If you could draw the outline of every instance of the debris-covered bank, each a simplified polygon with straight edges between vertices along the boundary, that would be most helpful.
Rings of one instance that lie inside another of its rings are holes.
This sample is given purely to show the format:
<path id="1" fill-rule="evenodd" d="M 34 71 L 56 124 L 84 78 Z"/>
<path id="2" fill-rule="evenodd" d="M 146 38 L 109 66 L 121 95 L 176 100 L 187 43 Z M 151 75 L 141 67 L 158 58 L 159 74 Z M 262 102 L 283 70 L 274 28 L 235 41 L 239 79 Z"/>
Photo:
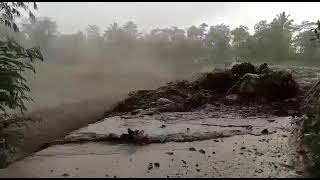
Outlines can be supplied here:
<path id="1" fill-rule="evenodd" d="M 155 90 L 144 90 L 131 93 L 128 98 L 119 103 L 115 108 L 108 112 L 105 119 L 73 132 L 67 136 L 50 143 L 48 148 L 38 152 L 27 158 L 12 164 L 7 168 L 0 171 L 0 177 L 12 177 L 16 176 L 33 177 L 149 177 L 295 177 L 303 175 L 299 153 L 296 152 L 299 144 L 295 142 L 295 133 L 302 121 L 299 104 L 306 89 L 300 88 L 295 79 L 295 75 L 287 71 L 278 71 L 270 69 L 264 64 L 258 68 L 246 63 L 225 71 L 215 71 L 211 73 L 203 74 L 191 81 L 172 82 Z M 269 92 L 264 88 L 270 88 Z"/>
<path id="2" fill-rule="evenodd" d="M 129 113 L 134 114 L 144 110 L 144 113 L 167 112 L 187 112 L 206 104 L 241 104 L 254 104 L 259 105 L 263 104 L 269 107 L 263 109 L 268 110 L 273 109 L 272 113 L 287 113 L 283 111 L 297 111 L 304 91 L 302 90 L 293 78 L 290 72 L 283 70 L 276 71 L 271 69 L 265 64 L 256 67 L 249 63 L 243 63 L 232 67 L 232 69 L 223 71 L 219 70 L 209 73 L 203 74 L 191 81 L 186 81 L 171 82 L 167 85 L 154 90 L 142 90 L 130 93 L 128 98 L 119 103 L 115 108 L 106 113 L 110 116 L 122 113 Z M 283 106 L 287 110 L 281 111 Z M 294 106 L 296 103 L 298 106 Z"/>

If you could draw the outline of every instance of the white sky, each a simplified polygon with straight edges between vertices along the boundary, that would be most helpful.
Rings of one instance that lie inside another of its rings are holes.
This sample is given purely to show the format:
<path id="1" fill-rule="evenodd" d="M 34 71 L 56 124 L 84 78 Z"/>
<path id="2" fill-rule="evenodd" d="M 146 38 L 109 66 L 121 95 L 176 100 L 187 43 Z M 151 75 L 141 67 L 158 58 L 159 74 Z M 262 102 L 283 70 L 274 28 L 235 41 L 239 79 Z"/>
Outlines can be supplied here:
<path id="1" fill-rule="evenodd" d="M 57 22 L 58 30 L 62 33 L 73 33 L 79 30 L 84 31 L 89 24 L 97 25 L 101 28 L 101 32 L 105 30 L 110 23 L 117 22 L 121 24 L 131 20 L 138 24 L 139 29 L 145 32 L 158 27 L 160 28 L 172 26 L 177 26 L 181 28 L 185 28 L 194 25 L 198 25 L 203 22 L 212 25 L 223 23 L 230 26 L 230 28 L 234 28 L 240 25 L 245 25 L 249 27 L 251 32 L 253 31 L 253 26 L 261 20 L 271 21 L 278 14 L 284 11 L 290 14 L 296 23 L 301 23 L 303 20 L 316 21 L 320 18 L 319 12 L 320 6 L 320 2 L 39 2 L 38 5 L 39 10 L 34 14 L 41 17 L 46 16 Z"/>

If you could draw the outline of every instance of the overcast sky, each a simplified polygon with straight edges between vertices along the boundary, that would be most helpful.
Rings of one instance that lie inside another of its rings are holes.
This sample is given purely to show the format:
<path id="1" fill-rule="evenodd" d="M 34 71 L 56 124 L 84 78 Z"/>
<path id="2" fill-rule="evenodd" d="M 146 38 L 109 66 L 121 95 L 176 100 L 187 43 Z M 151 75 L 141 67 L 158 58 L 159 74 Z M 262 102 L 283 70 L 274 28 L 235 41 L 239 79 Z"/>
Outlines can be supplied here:
<path id="1" fill-rule="evenodd" d="M 247 25 L 252 32 L 254 24 L 261 20 L 271 21 L 275 16 L 283 11 L 288 12 L 297 24 L 304 20 L 315 21 L 320 19 L 319 10 L 320 6 L 320 2 L 38 2 L 39 9 L 36 15 L 42 17 L 44 16 L 52 18 L 57 23 L 59 32 L 68 34 L 83 30 L 90 24 L 98 25 L 101 29 L 101 31 L 105 30 L 108 25 L 114 22 L 122 24 L 130 20 L 138 24 L 140 30 L 145 32 L 158 27 L 160 28 L 172 26 L 177 26 L 181 28 L 185 28 L 194 25 L 198 25 L 203 22 L 212 25 L 224 23 L 232 28 L 242 25 Z"/>

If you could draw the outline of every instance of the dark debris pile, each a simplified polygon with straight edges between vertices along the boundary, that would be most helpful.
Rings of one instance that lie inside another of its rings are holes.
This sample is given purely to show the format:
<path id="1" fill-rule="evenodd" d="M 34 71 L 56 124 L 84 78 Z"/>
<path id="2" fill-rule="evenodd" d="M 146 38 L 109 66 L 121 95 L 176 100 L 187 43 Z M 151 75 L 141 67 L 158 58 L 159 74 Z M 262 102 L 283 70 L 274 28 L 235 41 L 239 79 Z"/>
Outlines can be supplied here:
<path id="1" fill-rule="evenodd" d="M 206 104 L 221 103 L 238 104 L 253 103 L 270 103 L 279 102 L 286 106 L 287 106 L 293 103 L 299 105 L 301 93 L 299 86 L 293 78 L 291 73 L 283 70 L 271 70 L 266 63 L 256 67 L 250 63 L 242 63 L 234 66 L 228 70 L 216 70 L 210 73 L 201 74 L 197 79 L 190 81 L 186 81 L 188 80 L 171 82 L 164 86 L 154 90 L 141 90 L 130 93 L 128 98 L 119 103 L 116 107 L 107 113 L 109 115 L 131 112 L 133 114 L 138 110 L 149 110 L 153 112 L 186 112 Z M 290 103 L 285 103 L 291 101 Z"/>

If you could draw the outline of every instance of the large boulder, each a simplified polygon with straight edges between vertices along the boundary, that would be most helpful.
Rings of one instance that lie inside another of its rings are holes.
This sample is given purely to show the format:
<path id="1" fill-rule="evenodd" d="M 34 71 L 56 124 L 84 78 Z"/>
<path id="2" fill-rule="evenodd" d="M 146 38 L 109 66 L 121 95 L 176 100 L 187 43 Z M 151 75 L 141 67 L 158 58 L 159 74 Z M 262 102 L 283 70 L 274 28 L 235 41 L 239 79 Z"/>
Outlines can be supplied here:
<path id="1" fill-rule="evenodd" d="M 159 105 L 164 105 L 173 103 L 174 102 L 166 98 L 159 98 L 156 103 Z"/>
<path id="2" fill-rule="evenodd" d="M 234 64 L 236 65 L 232 66 L 231 71 L 233 75 L 234 76 L 239 79 L 240 78 L 244 76 L 244 75 L 248 73 L 255 74 L 256 74 L 256 69 L 254 65 L 248 62 L 246 62 L 239 64 Z"/>
<path id="3" fill-rule="evenodd" d="M 227 93 L 227 95 L 232 94 L 237 94 L 248 99 L 256 97 L 261 97 L 265 98 L 269 100 L 281 99 L 285 99 L 297 96 L 301 93 L 298 85 L 292 77 L 292 74 L 286 71 L 269 71 L 269 70 L 262 74 L 256 74 L 248 73 L 243 76 L 239 80 Z"/>
<path id="4" fill-rule="evenodd" d="M 242 77 L 240 79 L 227 93 L 227 95 L 231 94 L 235 94 L 246 97 L 255 96 L 259 94 L 259 90 L 260 80 L 258 75 L 256 74 L 247 73 Z"/>

